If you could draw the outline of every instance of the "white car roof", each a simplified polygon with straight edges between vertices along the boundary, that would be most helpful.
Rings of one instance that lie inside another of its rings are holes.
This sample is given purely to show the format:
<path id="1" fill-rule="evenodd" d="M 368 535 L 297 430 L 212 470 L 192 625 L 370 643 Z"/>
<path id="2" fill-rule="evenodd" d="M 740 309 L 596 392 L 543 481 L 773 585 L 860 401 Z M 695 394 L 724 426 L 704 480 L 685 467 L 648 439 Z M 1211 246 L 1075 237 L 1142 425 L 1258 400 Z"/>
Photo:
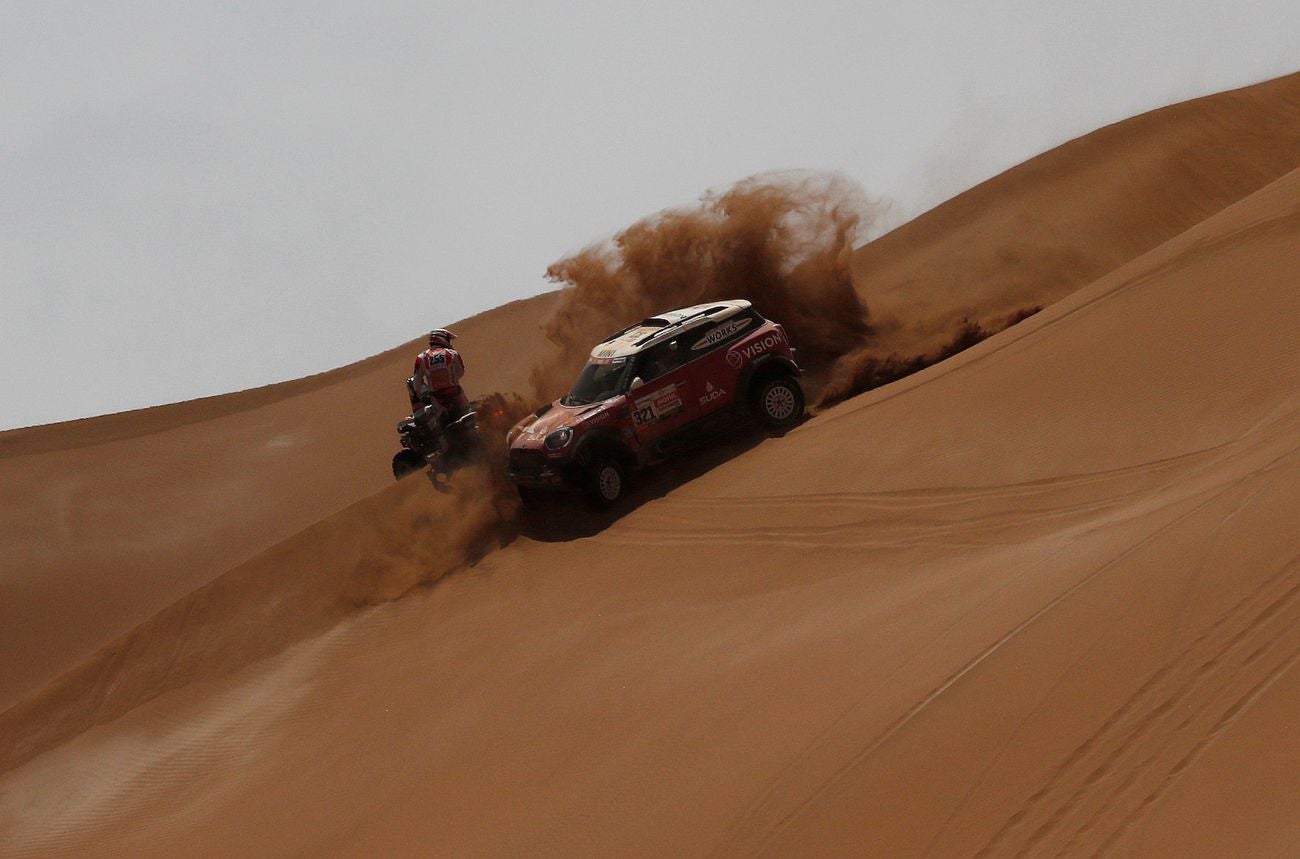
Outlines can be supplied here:
<path id="1" fill-rule="evenodd" d="M 678 333 L 726 319 L 751 307 L 751 301 L 741 299 L 711 302 L 667 311 L 646 319 L 605 339 L 592 350 L 591 357 L 595 359 L 605 359 L 630 357 Z"/>

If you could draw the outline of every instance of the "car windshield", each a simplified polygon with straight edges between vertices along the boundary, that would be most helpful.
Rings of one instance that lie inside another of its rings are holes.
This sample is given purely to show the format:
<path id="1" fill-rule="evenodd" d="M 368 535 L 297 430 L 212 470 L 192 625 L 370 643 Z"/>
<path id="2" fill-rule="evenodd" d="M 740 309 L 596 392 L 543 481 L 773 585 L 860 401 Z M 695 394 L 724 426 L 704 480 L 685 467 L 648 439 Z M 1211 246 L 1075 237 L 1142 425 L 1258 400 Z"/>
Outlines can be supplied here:
<path id="1" fill-rule="evenodd" d="M 585 366 L 571 390 L 561 401 L 563 405 L 570 406 L 581 405 L 603 401 L 612 398 L 621 392 L 624 379 L 630 367 L 630 362 L 626 357 L 612 359 L 594 359 Z"/>

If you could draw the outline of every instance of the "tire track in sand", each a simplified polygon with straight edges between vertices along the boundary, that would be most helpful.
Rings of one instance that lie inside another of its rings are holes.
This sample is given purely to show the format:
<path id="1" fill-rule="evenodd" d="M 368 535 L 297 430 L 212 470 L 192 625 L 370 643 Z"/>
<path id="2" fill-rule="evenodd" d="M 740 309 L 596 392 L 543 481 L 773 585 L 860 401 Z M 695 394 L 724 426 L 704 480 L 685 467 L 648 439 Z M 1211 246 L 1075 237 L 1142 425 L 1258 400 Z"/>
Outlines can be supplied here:
<path id="1" fill-rule="evenodd" d="M 734 822 L 730 836 L 715 848 L 715 852 L 765 853 L 773 849 L 779 838 L 816 805 L 823 796 L 956 683 L 1094 580 L 1189 519 L 1205 511 L 1235 489 L 1275 470 L 1298 449 L 1289 442 L 1284 451 L 1256 464 L 1242 475 L 1205 491 L 1202 498 L 1100 566 L 1086 574 L 941 681 L 936 687 L 883 729 L 820 782 L 819 786 L 782 810 L 778 783 L 789 779 L 789 773 L 770 784 L 757 801 Z M 1044 788 L 1015 813 L 980 853 L 986 856 L 997 848 L 997 855 L 1014 855 L 1011 846 L 1001 850 L 1009 835 L 1039 822 L 1057 807 L 1044 801 L 1070 788 L 1061 784 L 1061 774 L 1087 767 L 1085 774 L 1093 769 L 1087 753 L 1102 746 L 1102 737 L 1094 737 L 1066 759 Z M 1250 608 L 1278 603 L 1271 613 L 1300 618 L 1300 577 L 1291 582 L 1292 568 L 1290 564 L 1252 590 L 1215 622 L 1214 628 L 1232 627 L 1235 633 L 1262 612 L 1249 615 Z M 1145 683 L 1140 691 L 1095 733 L 1123 733 L 1125 715 L 1142 712 L 1140 694 L 1165 687 L 1159 682 L 1171 675 L 1175 666 L 1187 663 L 1186 651 Z M 1034 817 L 1036 806 L 1047 805 Z M 1233 618 L 1245 621 L 1233 627 Z M 1196 640 L 1211 638 L 1206 632 Z M 760 822 L 764 817 L 772 822 L 765 825 Z M 817 744 L 830 741 L 825 736 Z"/>
<path id="2" fill-rule="evenodd" d="M 1112 558 L 1084 575 L 945 677 L 926 694 L 851 755 L 815 788 L 782 813 L 771 806 L 777 803 L 780 782 L 789 777 L 788 773 L 769 784 L 757 801 L 732 824 L 731 837 L 713 851 L 713 855 L 735 852 L 758 855 L 771 851 L 775 841 L 797 821 L 811 810 L 823 796 L 907 726 L 910 722 L 969 674 L 1080 591 L 1145 546 L 1208 507 L 1247 478 L 1240 478 L 1212 492 L 1209 496 L 1183 511 Z M 833 732 L 828 731 L 800 755 L 801 760 L 809 759 L 816 747 L 833 741 Z M 771 815 L 774 810 L 778 816 L 771 824 L 763 825 L 758 821 Z"/>
<path id="3" fill-rule="evenodd" d="M 1051 773 L 1045 785 L 1028 799 L 977 853 L 977 857 L 1081 852 L 1088 837 L 1101 838 L 1104 846 L 1114 842 L 1254 696 L 1268 683 L 1300 657 L 1300 558 L 1294 558 L 1217 618 L 1180 653 L 1157 670 Z M 1136 804 L 1125 800 L 1145 787 L 1149 792 Z M 1107 821 L 1118 815 L 1120 819 L 1107 831 Z"/>

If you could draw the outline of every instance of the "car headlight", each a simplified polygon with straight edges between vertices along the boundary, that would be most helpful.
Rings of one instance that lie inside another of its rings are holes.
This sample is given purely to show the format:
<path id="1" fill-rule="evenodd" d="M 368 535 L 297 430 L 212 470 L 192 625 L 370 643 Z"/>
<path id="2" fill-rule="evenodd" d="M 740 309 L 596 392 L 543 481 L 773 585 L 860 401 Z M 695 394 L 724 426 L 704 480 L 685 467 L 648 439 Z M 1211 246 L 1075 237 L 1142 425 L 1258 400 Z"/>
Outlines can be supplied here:
<path id="1" fill-rule="evenodd" d="M 558 450 L 563 448 L 571 442 L 573 436 L 573 432 L 572 428 L 564 427 L 553 432 L 547 435 L 544 441 L 544 446 L 550 450 Z"/>

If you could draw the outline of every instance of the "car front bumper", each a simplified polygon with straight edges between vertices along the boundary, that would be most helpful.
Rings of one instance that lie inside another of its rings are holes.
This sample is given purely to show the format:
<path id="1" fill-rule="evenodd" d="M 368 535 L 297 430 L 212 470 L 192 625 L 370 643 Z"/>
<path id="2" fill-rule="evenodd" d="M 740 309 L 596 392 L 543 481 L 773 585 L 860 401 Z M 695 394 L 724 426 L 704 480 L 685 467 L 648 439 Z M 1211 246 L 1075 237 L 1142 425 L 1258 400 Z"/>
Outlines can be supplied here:
<path id="1" fill-rule="evenodd" d="M 564 484 L 564 470 L 565 460 L 548 458 L 542 450 L 526 448 L 514 448 L 510 452 L 507 468 L 507 476 L 518 485 L 534 487 L 557 487 Z"/>

